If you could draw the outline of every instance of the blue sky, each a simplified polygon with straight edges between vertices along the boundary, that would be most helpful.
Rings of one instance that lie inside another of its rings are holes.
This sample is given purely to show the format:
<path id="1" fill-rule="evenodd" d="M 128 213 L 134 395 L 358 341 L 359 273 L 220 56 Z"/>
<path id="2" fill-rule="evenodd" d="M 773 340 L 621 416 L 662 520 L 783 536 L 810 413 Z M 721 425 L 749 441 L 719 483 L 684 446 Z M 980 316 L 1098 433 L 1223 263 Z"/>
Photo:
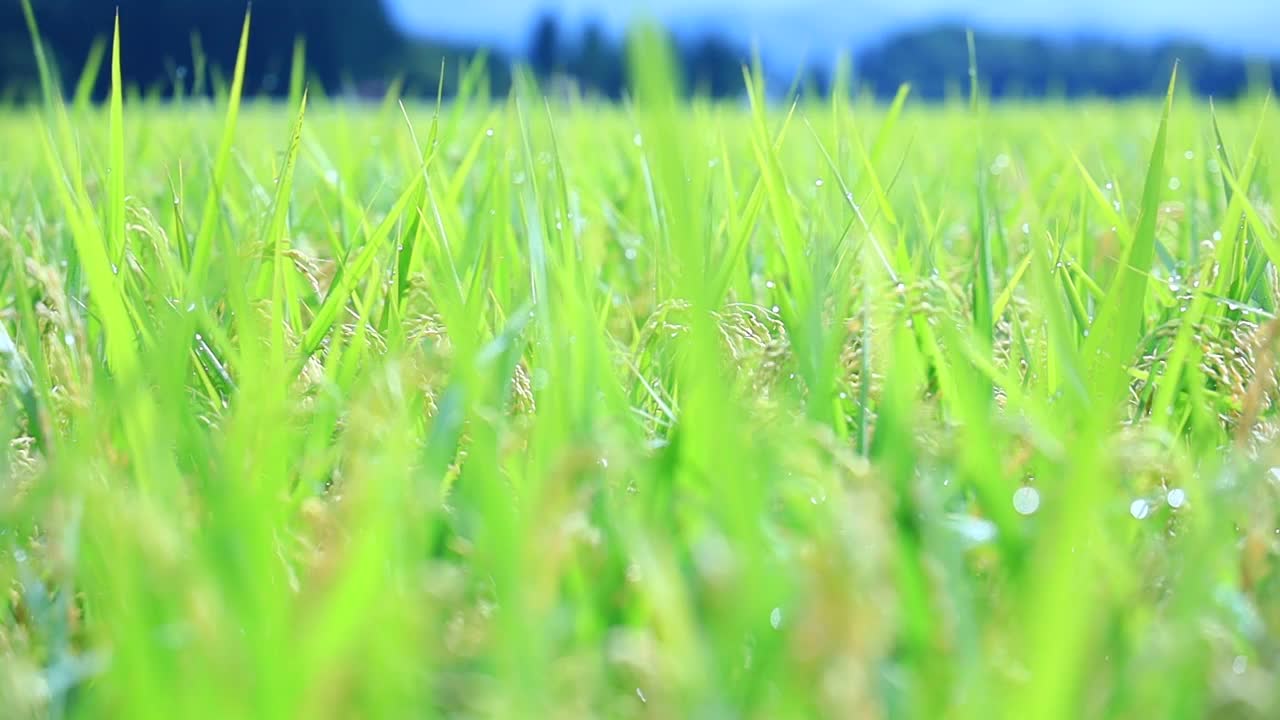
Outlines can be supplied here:
<path id="1" fill-rule="evenodd" d="M 896 28 L 946 20 L 964 21 L 980 28 L 1024 30 L 1065 36 L 1084 32 L 1145 41 L 1177 36 L 1196 39 L 1219 48 L 1280 56 L 1280 0 L 1009 0 L 895 0 L 891 3 L 850 0 L 490 0 L 383 0 L 400 27 L 417 34 L 495 43 L 510 49 L 524 47 L 532 21 L 545 9 L 556 9 L 572 23 L 594 16 L 614 31 L 625 27 L 629 19 L 646 12 L 680 29 L 713 25 L 740 40 L 758 40 L 765 51 L 779 58 L 825 55 L 839 48 L 874 41 Z"/>

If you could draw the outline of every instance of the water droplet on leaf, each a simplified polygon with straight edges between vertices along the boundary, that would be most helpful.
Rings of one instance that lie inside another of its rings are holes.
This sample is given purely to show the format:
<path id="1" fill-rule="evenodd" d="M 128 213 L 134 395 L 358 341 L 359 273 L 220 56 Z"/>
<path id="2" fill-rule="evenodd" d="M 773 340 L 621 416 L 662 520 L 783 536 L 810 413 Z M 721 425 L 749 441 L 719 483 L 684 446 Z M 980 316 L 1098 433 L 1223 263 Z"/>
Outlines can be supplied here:
<path id="1" fill-rule="evenodd" d="M 1013 496 L 1013 504 L 1016 511 L 1020 514 L 1027 516 L 1034 514 L 1038 510 L 1040 503 L 1040 497 L 1038 491 L 1034 488 L 1029 486 L 1025 486 L 1018 489 Z"/>

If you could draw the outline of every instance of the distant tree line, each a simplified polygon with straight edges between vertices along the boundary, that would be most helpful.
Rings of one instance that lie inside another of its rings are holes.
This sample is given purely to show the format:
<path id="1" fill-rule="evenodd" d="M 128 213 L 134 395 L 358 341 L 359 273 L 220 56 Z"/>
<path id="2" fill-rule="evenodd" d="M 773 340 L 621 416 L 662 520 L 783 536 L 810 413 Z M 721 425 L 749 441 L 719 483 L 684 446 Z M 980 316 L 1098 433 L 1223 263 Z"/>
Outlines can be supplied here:
<path id="1" fill-rule="evenodd" d="M 1252 61 L 1240 56 L 1220 53 L 1191 42 L 1168 42 L 1147 47 L 1098 38 L 1051 40 L 1033 36 L 981 32 L 974 34 L 981 84 L 995 97 L 1094 96 L 1118 98 L 1164 93 L 1175 61 L 1179 64 L 1179 79 L 1198 94 L 1232 99 L 1247 90 L 1251 83 L 1273 86 L 1280 77 L 1280 64 L 1273 60 Z M 892 94 L 900 82 L 911 82 L 914 93 L 935 99 L 968 85 L 968 50 L 965 30 L 958 27 L 943 27 L 897 35 L 882 44 L 858 54 L 857 76 L 880 94 Z"/>
<path id="2" fill-rule="evenodd" d="M 456 89 L 460 68 L 482 49 L 460 44 L 411 40 L 398 34 L 378 0 L 254 0 L 246 92 L 278 96 L 286 94 L 295 38 L 306 38 L 308 79 L 330 93 L 381 94 L 393 78 L 401 78 L 410 94 L 435 94 L 443 60 L 447 93 Z M 1175 58 L 1193 90 L 1224 99 L 1238 96 L 1252 84 L 1280 87 L 1280 62 L 1255 62 L 1186 42 L 1143 47 L 1102 39 L 1051 40 L 1025 35 L 981 32 L 976 35 L 980 76 L 986 91 L 997 97 L 1125 97 L 1162 92 Z M 32 0 L 46 47 L 50 49 L 65 87 L 75 82 L 95 42 L 109 40 L 116 5 L 122 16 L 122 65 L 126 84 L 168 96 L 178 88 L 186 95 L 201 86 L 193 71 L 202 64 L 226 77 L 233 65 L 244 9 L 240 3 L 204 0 Z M 571 29 L 547 14 L 532 27 L 527 45 L 516 58 L 488 51 L 483 90 L 500 96 L 509 90 L 514 62 L 526 64 L 543 82 L 613 100 L 623 97 L 627 85 L 625 49 L 621 40 L 594 23 Z M 968 54 L 965 33 L 960 27 L 944 26 L 902 33 L 852 54 L 852 82 L 881 96 L 891 96 L 902 82 L 911 82 L 915 96 L 938 99 L 967 88 Z M 750 59 L 745 48 L 711 32 L 698 36 L 682 36 L 675 41 L 686 91 L 730 98 L 743 93 L 742 65 Z M 31 96 L 38 75 L 19 0 L 0 0 L 0 94 Z M 832 68 L 815 66 L 806 73 L 806 87 L 823 93 L 831 89 Z M 97 95 L 105 93 L 107 72 L 98 73 Z"/>
<path id="3" fill-rule="evenodd" d="M 145 91 L 156 88 L 169 92 L 178 83 L 194 86 L 193 68 L 202 63 L 228 77 L 233 67 L 248 0 L 31 0 L 43 41 L 56 62 L 63 84 L 74 83 L 97 40 L 110 41 L 117 6 L 121 17 L 121 59 L 123 80 Z M 307 45 L 307 66 L 312 78 L 330 87 L 365 82 L 392 74 L 409 45 L 395 31 L 378 0 L 254 0 L 246 73 L 246 93 L 281 94 L 286 92 L 295 38 L 305 37 Z M 0 0 L 0 87 L 30 87 L 37 79 L 36 65 L 20 0 Z M 105 89 L 106 71 L 102 72 L 98 90 Z"/>

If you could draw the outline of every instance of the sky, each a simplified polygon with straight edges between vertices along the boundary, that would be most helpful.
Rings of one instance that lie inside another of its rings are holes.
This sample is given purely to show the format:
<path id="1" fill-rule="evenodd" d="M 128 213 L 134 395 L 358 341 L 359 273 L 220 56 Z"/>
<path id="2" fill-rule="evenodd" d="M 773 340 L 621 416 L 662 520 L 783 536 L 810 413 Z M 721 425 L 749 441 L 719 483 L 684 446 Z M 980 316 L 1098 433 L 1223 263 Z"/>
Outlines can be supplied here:
<path id="1" fill-rule="evenodd" d="M 956 20 L 980 29 L 1027 31 L 1055 36 L 1086 33 L 1142 41 L 1179 37 L 1196 40 L 1219 49 L 1280 57 L 1280 0 L 976 0 L 899 0 L 875 2 L 852 0 L 506 0 L 384 0 L 393 20 L 409 34 L 495 44 L 511 51 L 526 47 L 531 26 L 544 10 L 553 9 L 573 27 L 591 17 L 615 32 L 624 29 L 632 17 L 649 15 L 678 30 L 712 27 L 742 42 L 758 41 L 762 51 L 780 59 L 814 58 L 877 41 L 893 30 Z"/>

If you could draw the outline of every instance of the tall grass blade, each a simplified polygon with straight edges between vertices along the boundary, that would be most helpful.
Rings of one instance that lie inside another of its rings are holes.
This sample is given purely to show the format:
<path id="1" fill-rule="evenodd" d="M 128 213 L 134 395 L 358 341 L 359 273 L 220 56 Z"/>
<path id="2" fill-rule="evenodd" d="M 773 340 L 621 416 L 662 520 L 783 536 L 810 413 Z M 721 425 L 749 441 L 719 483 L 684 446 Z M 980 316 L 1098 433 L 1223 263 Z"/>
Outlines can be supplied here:
<path id="1" fill-rule="evenodd" d="M 204 289 L 214 254 L 214 244 L 218 233 L 220 197 L 228 177 L 227 167 L 230 159 L 242 94 L 251 17 L 251 9 L 245 13 L 231 86 L 227 100 L 227 108 L 222 136 L 213 163 L 210 189 L 205 202 L 200 225 L 194 243 L 191 266 L 188 274 L 186 300 L 196 300 Z"/>
<path id="2" fill-rule="evenodd" d="M 1104 406 L 1112 406 L 1121 398 L 1128 374 L 1127 369 L 1140 334 L 1146 304 L 1148 276 L 1155 254 L 1156 226 L 1164 181 L 1164 166 L 1169 120 L 1177 77 L 1176 65 L 1171 76 L 1145 179 L 1138 223 L 1133 233 L 1132 242 L 1124 249 L 1116 275 L 1090 327 L 1089 337 L 1084 347 L 1085 357 L 1090 360 L 1099 400 Z"/>
<path id="3" fill-rule="evenodd" d="M 109 175 L 108 218 L 107 240 L 111 261 L 116 267 L 122 262 L 125 249 L 125 152 L 123 110 L 123 94 L 120 59 L 120 22 L 118 10 L 114 22 L 111 63 L 110 121 L 110 139 L 109 143 L 110 161 L 107 171 Z"/>

